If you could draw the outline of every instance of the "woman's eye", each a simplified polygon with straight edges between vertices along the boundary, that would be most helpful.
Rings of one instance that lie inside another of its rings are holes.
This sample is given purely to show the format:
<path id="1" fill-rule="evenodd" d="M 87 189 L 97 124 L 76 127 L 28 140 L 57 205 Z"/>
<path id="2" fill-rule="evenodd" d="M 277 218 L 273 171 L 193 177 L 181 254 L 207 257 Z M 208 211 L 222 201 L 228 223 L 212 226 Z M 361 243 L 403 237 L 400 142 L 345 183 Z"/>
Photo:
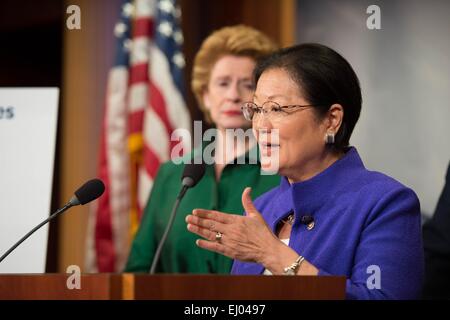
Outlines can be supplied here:
<path id="1" fill-rule="evenodd" d="M 252 83 L 247 83 L 243 85 L 245 89 L 252 91 L 254 91 L 254 87 Z"/>
<path id="2" fill-rule="evenodd" d="M 279 113 L 283 112 L 283 109 L 280 107 L 275 107 L 275 106 L 271 108 L 271 111 L 275 113 Z"/>
<path id="3" fill-rule="evenodd" d="M 225 87 L 229 86 L 229 84 L 230 82 L 226 80 L 221 80 L 223 81 L 219 81 L 218 80 L 217 85 L 221 87 Z"/>

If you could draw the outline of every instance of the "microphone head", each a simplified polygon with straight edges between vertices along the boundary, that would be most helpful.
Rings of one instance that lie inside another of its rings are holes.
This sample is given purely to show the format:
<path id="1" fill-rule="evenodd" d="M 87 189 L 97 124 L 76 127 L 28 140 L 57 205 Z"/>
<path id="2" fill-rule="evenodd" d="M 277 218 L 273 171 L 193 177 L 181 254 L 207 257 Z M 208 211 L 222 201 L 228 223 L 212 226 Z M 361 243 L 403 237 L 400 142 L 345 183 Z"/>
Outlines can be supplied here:
<path id="1" fill-rule="evenodd" d="M 197 164 L 194 160 L 194 163 L 187 164 L 185 165 L 181 180 L 182 180 L 182 185 L 190 188 L 195 186 L 201 179 L 203 176 L 205 172 L 205 164 L 202 162 Z"/>
<path id="2" fill-rule="evenodd" d="M 102 195 L 105 189 L 105 185 L 104 184 L 101 180 L 97 179 L 93 179 L 88 181 L 84 184 L 77 190 L 74 192 L 77 201 L 74 201 L 76 202 L 71 204 L 76 205 L 81 204 L 83 205 L 92 201 L 96 199 Z"/>

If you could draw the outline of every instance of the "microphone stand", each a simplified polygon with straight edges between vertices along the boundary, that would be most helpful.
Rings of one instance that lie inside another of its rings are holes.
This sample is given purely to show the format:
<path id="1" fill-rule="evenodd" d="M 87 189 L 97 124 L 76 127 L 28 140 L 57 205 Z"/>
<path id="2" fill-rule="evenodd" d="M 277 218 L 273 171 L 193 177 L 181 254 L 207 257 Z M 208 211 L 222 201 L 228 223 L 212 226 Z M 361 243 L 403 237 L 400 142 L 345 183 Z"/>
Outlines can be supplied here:
<path id="1" fill-rule="evenodd" d="M 102 195 L 104 191 L 105 187 L 102 181 L 98 179 L 92 179 L 87 182 L 78 189 L 68 203 L 51 215 L 25 235 L 0 257 L 0 263 L 15 249 L 23 242 L 35 232 L 44 225 L 65 211 L 73 206 L 83 205 L 92 201 L 96 199 Z"/>
<path id="2" fill-rule="evenodd" d="M 170 231 L 174 222 L 175 216 L 181 200 L 184 196 L 189 186 L 183 184 L 182 188 L 179 193 L 177 197 L 171 212 L 168 224 L 160 241 L 154 257 L 153 260 L 150 270 L 150 274 L 154 275 L 156 268 L 157 264 L 159 260 L 162 250 L 162 249 Z"/>
<path id="3" fill-rule="evenodd" d="M 24 241 L 40 228 L 47 223 L 74 205 L 73 203 L 69 202 L 63 207 L 59 209 L 54 213 L 35 227 L 24 236 L 17 242 L 7 251 L 0 257 L 0 263 L 16 248 Z"/>

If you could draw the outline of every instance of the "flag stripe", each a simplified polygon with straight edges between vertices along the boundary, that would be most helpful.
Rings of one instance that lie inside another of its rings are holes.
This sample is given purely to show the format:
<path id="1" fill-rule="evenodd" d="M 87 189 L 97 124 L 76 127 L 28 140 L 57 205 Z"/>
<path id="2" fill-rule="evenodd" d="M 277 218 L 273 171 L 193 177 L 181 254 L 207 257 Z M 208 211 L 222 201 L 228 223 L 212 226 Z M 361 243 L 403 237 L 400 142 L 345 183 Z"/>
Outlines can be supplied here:
<path id="1" fill-rule="evenodd" d="M 109 204 L 110 195 L 109 190 L 109 185 L 110 185 L 108 172 L 107 168 L 108 164 L 106 153 L 106 145 L 105 141 L 106 137 L 102 136 L 101 141 L 100 164 L 99 177 L 104 183 L 106 187 L 103 196 L 98 199 L 98 205 L 95 223 L 95 238 L 96 266 L 99 271 L 104 270 L 114 270 L 115 252 L 112 239 L 111 214 Z"/>
<path id="2" fill-rule="evenodd" d="M 166 99 L 167 113 L 171 123 L 173 123 L 175 128 L 184 128 L 190 130 L 190 117 L 182 95 L 178 90 L 173 80 L 170 76 L 170 67 L 164 55 L 156 46 L 152 46 L 150 56 L 152 60 L 152 66 L 158 66 L 158 68 L 150 67 L 150 77 L 154 82 L 156 87 L 161 88 L 162 94 Z"/>
<path id="3" fill-rule="evenodd" d="M 156 87 L 153 81 L 150 81 L 150 106 L 159 117 L 160 121 L 163 123 L 166 130 L 168 136 L 170 136 L 170 134 L 173 130 L 171 123 L 166 112 L 167 107 L 165 102 L 165 98 L 166 97 L 162 96 L 161 92 L 158 87 Z"/>
<path id="4" fill-rule="evenodd" d="M 144 146 L 145 158 L 144 157 L 145 169 L 146 172 L 150 177 L 154 178 L 156 177 L 157 171 L 159 167 L 159 163 L 161 162 L 157 155 L 154 153 L 152 149 L 151 149 L 146 146 Z"/>
<path id="5" fill-rule="evenodd" d="M 148 63 L 143 63 L 141 64 L 137 64 L 133 66 L 132 65 L 131 71 L 132 69 L 130 76 L 130 85 L 140 84 L 140 83 L 144 82 L 144 83 L 149 80 L 149 74 L 148 70 L 149 66 Z"/>
<path id="6" fill-rule="evenodd" d="M 148 17 L 140 17 L 135 20 L 133 32 L 133 37 L 153 37 L 154 28 L 154 21 Z"/>
<path id="7" fill-rule="evenodd" d="M 145 37 L 139 37 L 133 39 L 132 49 L 130 58 L 131 66 L 137 65 L 140 64 L 145 64 L 149 62 L 149 51 L 148 49 L 150 45 L 150 39 L 149 39 Z"/>
<path id="8" fill-rule="evenodd" d="M 163 123 L 159 117 L 155 113 L 152 108 L 146 108 L 144 119 L 145 126 L 143 132 L 144 145 L 153 150 L 160 162 L 164 162 L 169 160 L 170 151 L 169 148 L 169 137 L 166 129 Z M 154 139 L 158 136 L 158 140 Z M 154 142 L 151 140 L 156 140 Z M 152 143 L 147 143 L 150 141 Z"/>
<path id="9" fill-rule="evenodd" d="M 142 209 L 144 209 L 147 203 L 148 199 L 148 191 L 152 189 L 153 184 L 154 180 L 151 175 L 147 172 L 144 172 L 148 169 L 147 168 L 146 166 L 140 168 L 139 177 L 140 177 L 139 182 L 139 186 L 138 191 L 139 189 L 138 199 L 139 199 L 138 203 L 141 209 L 139 212 L 139 218 L 141 218 L 142 214 Z"/>
<path id="10" fill-rule="evenodd" d="M 115 270 L 118 265 L 118 258 L 128 254 L 120 249 L 126 247 L 128 243 L 128 237 L 120 230 L 126 230 L 128 226 L 128 216 L 123 213 L 129 210 L 129 184 L 128 167 L 129 165 L 127 147 L 127 118 L 123 116 L 126 112 L 127 91 L 128 81 L 128 70 L 124 67 L 116 67 L 110 73 L 110 82 L 111 86 L 108 89 L 108 108 L 105 115 L 106 123 L 105 129 L 106 135 L 107 165 L 108 171 L 109 201 L 109 205 L 106 210 L 109 214 L 112 242 L 103 245 L 110 249 L 104 250 L 109 254 L 100 256 L 98 263 L 100 270 Z"/>
<path id="11" fill-rule="evenodd" d="M 146 0 L 135 0 L 135 14 L 136 18 L 148 17 L 152 17 L 155 16 L 155 12 L 157 5 L 158 1 Z"/>

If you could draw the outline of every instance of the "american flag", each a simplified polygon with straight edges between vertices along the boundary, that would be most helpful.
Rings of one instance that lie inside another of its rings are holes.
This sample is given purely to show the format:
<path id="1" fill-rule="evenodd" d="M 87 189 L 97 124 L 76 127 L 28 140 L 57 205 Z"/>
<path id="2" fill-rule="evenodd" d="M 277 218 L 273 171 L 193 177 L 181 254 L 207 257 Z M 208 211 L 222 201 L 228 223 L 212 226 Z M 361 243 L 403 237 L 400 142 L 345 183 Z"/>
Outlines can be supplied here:
<path id="1" fill-rule="evenodd" d="M 170 140 L 173 130 L 179 128 L 190 130 L 190 116 L 185 103 L 183 87 L 183 70 L 185 62 L 181 49 L 183 38 L 179 23 L 182 14 L 175 0 L 137 0 L 133 2 L 128 0 L 123 2 L 120 20 L 116 25 L 114 32 L 117 38 L 116 59 L 108 78 L 103 129 L 101 142 L 99 176 L 105 183 L 106 191 L 91 214 L 88 233 L 86 265 L 87 272 L 119 272 L 123 270 L 128 255 L 130 243 L 136 231 L 158 169 L 160 164 L 168 160 L 173 146 L 179 142 Z"/>

